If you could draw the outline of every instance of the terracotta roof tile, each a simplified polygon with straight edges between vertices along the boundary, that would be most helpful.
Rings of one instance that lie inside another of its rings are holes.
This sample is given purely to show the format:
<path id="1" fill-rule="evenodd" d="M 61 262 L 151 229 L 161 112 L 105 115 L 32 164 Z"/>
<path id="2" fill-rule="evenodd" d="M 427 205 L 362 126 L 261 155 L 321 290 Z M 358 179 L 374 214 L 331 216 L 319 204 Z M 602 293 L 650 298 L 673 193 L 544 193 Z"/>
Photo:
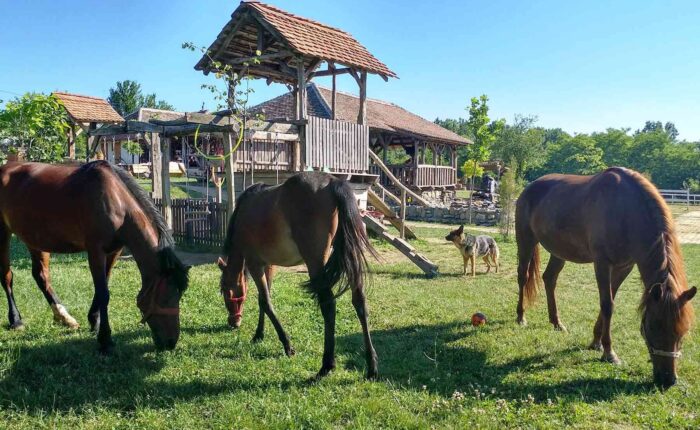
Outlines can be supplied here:
<path id="1" fill-rule="evenodd" d="M 55 92 L 51 94 L 59 99 L 63 104 L 69 115 L 77 122 L 87 122 L 108 123 L 123 122 L 124 120 L 113 108 L 106 100 L 100 98 L 62 92 Z"/>
<path id="2" fill-rule="evenodd" d="M 410 112 L 395 104 L 375 99 L 367 99 L 367 118 L 368 124 L 372 129 L 420 136 L 426 139 L 440 141 L 455 144 L 470 144 L 471 141 L 430 121 Z M 251 108 L 252 112 L 263 112 L 267 118 L 294 117 L 294 102 L 292 93 L 288 93 Z M 307 94 L 310 115 L 330 118 L 331 90 L 314 84 L 309 84 Z M 359 97 L 341 92 L 336 92 L 336 118 L 343 121 L 356 122 L 359 108 Z"/>

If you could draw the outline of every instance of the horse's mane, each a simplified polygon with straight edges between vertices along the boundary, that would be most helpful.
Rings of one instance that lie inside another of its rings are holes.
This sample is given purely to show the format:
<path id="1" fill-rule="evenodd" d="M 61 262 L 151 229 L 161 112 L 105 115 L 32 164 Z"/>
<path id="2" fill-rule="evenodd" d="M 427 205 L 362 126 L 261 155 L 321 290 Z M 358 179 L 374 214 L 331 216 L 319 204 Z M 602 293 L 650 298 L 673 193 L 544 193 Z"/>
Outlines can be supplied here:
<path id="1" fill-rule="evenodd" d="M 252 196 L 269 187 L 268 185 L 261 183 L 257 183 L 245 189 L 241 195 L 237 198 L 236 205 L 228 223 L 225 241 L 223 247 L 223 254 L 228 255 L 234 240 L 235 226 L 235 222 L 242 204 Z"/>
<path id="2" fill-rule="evenodd" d="M 676 332 L 685 333 L 689 328 L 693 319 L 693 307 L 689 306 L 678 307 L 675 299 L 687 289 L 687 280 L 680 243 L 676 234 L 673 217 L 667 205 L 655 186 L 640 173 L 624 168 L 625 173 L 638 185 L 647 210 L 646 213 L 650 218 L 659 235 L 649 251 L 644 263 L 651 266 L 656 275 L 650 279 L 661 279 L 662 291 L 661 299 L 667 311 L 676 314 Z M 640 312 L 644 313 L 650 298 L 651 285 L 647 285 L 644 290 L 639 307 Z"/>

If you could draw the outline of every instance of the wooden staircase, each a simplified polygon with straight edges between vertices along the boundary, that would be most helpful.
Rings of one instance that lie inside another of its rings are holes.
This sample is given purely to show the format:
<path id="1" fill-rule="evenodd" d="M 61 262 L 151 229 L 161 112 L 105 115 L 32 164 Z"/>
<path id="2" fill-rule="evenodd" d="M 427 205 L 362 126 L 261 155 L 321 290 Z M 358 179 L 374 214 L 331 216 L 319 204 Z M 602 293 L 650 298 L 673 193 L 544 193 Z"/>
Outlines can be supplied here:
<path id="1" fill-rule="evenodd" d="M 396 248 L 416 265 L 429 277 L 433 277 L 438 275 L 438 266 L 433 263 L 425 257 L 418 253 L 414 247 L 405 240 L 390 234 L 385 226 L 378 220 L 368 215 L 364 215 L 363 220 L 365 224 L 369 229 L 377 234 Z"/>
<path id="2" fill-rule="evenodd" d="M 413 231 L 409 228 L 396 212 L 393 211 L 383 200 L 380 196 L 370 189 L 368 192 L 368 203 L 374 207 L 378 211 L 382 213 L 385 217 L 399 232 L 403 229 L 405 238 L 410 239 L 416 239 L 417 237 Z"/>

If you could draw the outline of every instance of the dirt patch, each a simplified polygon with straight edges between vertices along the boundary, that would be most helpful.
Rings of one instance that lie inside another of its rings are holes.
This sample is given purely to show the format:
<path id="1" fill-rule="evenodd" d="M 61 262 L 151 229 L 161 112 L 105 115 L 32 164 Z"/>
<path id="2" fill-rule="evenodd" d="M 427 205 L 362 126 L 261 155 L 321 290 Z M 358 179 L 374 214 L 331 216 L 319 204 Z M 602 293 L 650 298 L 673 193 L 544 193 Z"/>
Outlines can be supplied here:
<path id="1" fill-rule="evenodd" d="M 688 244 L 700 244 L 700 211 L 692 211 L 681 215 L 676 220 L 676 229 L 681 243 Z"/>

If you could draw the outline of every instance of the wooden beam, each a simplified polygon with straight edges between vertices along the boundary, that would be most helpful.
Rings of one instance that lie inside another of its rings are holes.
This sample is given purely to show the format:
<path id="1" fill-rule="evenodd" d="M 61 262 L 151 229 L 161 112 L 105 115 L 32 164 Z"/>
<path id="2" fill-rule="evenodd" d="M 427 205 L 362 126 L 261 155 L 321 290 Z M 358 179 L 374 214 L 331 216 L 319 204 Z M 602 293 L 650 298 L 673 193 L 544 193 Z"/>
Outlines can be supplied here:
<path id="1" fill-rule="evenodd" d="M 249 63 L 252 67 L 253 63 L 253 60 L 257 59 L 261 62 L 264 61 L 275 60 L 283 58 L 287 58 L 294 55 L 291 51 L 286 50 L 282 51 L 258 56 L 253 56 L 241 58 L 237 58 L 227 61 L 228 64 L 235 65 L 241 65 L 245 63 Z"/>
<path id="2" fill-rule="evenodd" d="M 335 71 L 336 71 L 334 63 L 329 63 L 328 66 L 329 70 L 333 72 L 332 77 L 332 89 L 331 112 L 331 119 L 336 120 L 336 95 L 337 91 L 336 84 L 336 75 Z"/>
<path id="3" fill-rule="evenodd" d="M 349 74 L 351 70 L 350 68 L 334 68 L 332 71 L 329 64 L 329 69 L 327 70 L 318 71 L 312 72 L 309 76 L 312 78 L 319 77 L 332 76 L 344 74 Z"/>
<path id="4" fill-rule="evenodd" d="M 162 157 L 161 152 L 160 137 L 158 133 L 150 133 L 151 168 L 152 168 L 151 176 L 152 188 L 152 198 L 162 198 Z"/>
<path id="5" fill-rule="evenodd" d="M 408 196 L 412 197 L 415 202 L 424 206 L 431 207 L 430 203 L 408 188 L 396 178 L 386 166 L 373 151 L 369 150 L 368 153 L 371 159 L 385 174 L 388 179 L 398 188 L 402 190 L 405 189 Z"/>
<path id="6" fill-rule="evenodd" d="M 297 87 L 297 114 L 296 119 L 302 120 L 307 118 L 306 78 L 305 74 L 303 57 L 302 59 L 301 57 L 297 59 L 297 72 L 298 76 Z"/>
<path id="7" fill-rule="evenodd" d="M 311 80 L 314 77 L 310 76 L 313 75 L 313 72 L 319 65 L 323 60 L 319 58 L 311 62 L 305 73 L 307 82 Z"/>
<path id="8" fill-rule="evenodd" d="M 240 16 L 239 20 L 234 24 L 229 32 L 215 52 L 210 54 L 210 58 L 215 61 L 218 61 L 217 57 L 226 47 L 230 42 L 236 33 L 246 21 L 250 16 L 247 12 L 243 12 Z M 211 63 L 211 60 L 208 62 Z"/>
<path id="9" fill-rule="evenodd" d="M 163 215 L 168 229 L 172 229 L 173 223 L 172 207 L 170 191 L 170 174 L 169 170 L 170 164 L 170 147 L 171 139 L 168 137 L 163 137 L 160 139 L 161 147 L 161 194 Z"/>
<path id="10" fill-rule="evenodd" d="M 232 216 L 235 206 L 235 184 L 234 179 L 235 160 L 236 154 L 233 153 L 234 141 L 234 134 L 227 132 L 223 134 L 224 153 L 227 155 L 224 162 L 226 183 L 226 189 L 227 205 L 228 217 Z"/>
<path id="11" fill-rule="evenodd" d="M 359 92 L 359 109 L 357 123 L 364 126 L 367 122 L 367 105 L 366 101 L 367 97 L 366 89 L 367 85 L 367 71 L 362 70 L 360 75 Z"/>

